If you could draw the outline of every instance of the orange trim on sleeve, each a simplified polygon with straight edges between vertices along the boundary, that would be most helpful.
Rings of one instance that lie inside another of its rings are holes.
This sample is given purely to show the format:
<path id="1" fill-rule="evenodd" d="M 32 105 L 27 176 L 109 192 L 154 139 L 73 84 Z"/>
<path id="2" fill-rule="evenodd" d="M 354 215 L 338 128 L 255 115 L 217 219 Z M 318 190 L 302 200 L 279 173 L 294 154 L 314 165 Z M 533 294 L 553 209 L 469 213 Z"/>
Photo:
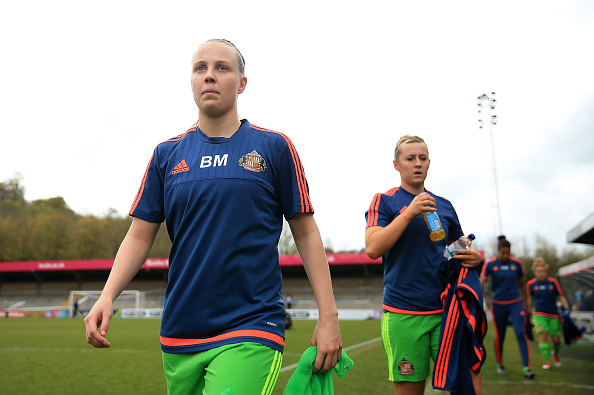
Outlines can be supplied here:
<path id="1" fill-rule="evenodd" d="M 373 198 L 369 208 L 367 218 L 367 223 L 366 227 L 368 228 L 373 226 L 377 226 L 379 215 L 379 206 L 381 199 L 382 195 L 393 196 L 399 189 L 399 187 L 395 187 L 390 189 L 386 192 L 384 194 L 380 193 L 376 193 Z"/>
<path id="2" fill-rule="evenodd" d="M 399 189 L 399 187 L 394 187 L 390 189 L 386 192 L 384 194 L 388 196 L 393 196 Z"/>
<path id="3" fill-rule="evenodd" d="M 373 226 L 377 226 L 378 220 L 378 210 L 382 194 L 378 193 L 373 196 L 372 202 L 368 210 L 367 225 L 368 228 Z"/>
<path id="4" fill-rule="evenodd" d="M 512 256 L 510 256 L 509 259 L 510 260 L 515 262 L 518 263 L 521 269 L 523 276 L 526 276 L 526 272 L 522 261 L 519 259 Z"/>
<path id="5" fill-rule="evenodd" d="M 284 339 L 280 336 L 265 331 L 257 330 L 239 330 L 235 331 L 229 332 L 211 338 L 195 339 L 189 339 L 169 338 L 161 336 L 160 339 L 162 345 L 169 346 L 183 346 L 205 344 L 223 340 L 241 337 L 251 337 L 267 339 L 276 343 L 284 347 Z"/>
<path id="6" fill-rule="evenodd" d="M 143 193 L 150 166 L 154 156 L 154 150 L 152 155 L 147 166 L 140 186 L 129 212 L 129 215 L 132 215 L 139 203 Z M 194 127 L 187 130 L 186 132 L 182 134 L 167 140 L 157 145 L 160 145 L 167 142 L 178 141 L 184 138 L 186 134 L 197 130 L 197 127 Z"/>
<path id="7" fill-rule="evenodd" d="M 557 279 L 552 277 L 548 277 L 548 279 L 554 283 L 560 296 L 563 296 L 564 294 L 562 289 Z"/>
<path id="8" fill-rule="evenodd" d="M 488 264 L 492 262 L 497 259 L 497 257 L 493 257 L 489 259 L 488 259 L 483 266 L 482 270 L 481 271 L 481 276 L 485 276 L 485 274 Z"/>
<path id="9" fill-rule="evenodd" d="M 531 288 L 532 284 L 533 284 L 538 280 L 535 278 L 533 278 L 526 283 L 526 287 L 527 295 L 532 295 Z"/>
<path id="10" fill-rule="evenodd" d="M 129 215 L 132 215 L 139 203 L 143 193 L 148 173 L 154 154 L 154 151 L 153 154 L 150 159 L 142 179 L 141 184 L 133 202 L 133 203 L 129 211 Z"/>
<path id="11" fill-rule="evenodd" d="M 285 135 L 281 133 L 271 130 L 263 128 L 257 126 L 252 124 L 250 127 L 257 130 L 276 134 L 282 137 L 286 142 L 288 146 L 291 153 L 296 173 L 296 177 L 301 201 L 301 212 L 303 213 L 310 212 L 314 211 L 309 197 L 309 193 L 307 189 L 307 184 L 305 176 L 303 167 L 298 154 L 291 140 Z"/>

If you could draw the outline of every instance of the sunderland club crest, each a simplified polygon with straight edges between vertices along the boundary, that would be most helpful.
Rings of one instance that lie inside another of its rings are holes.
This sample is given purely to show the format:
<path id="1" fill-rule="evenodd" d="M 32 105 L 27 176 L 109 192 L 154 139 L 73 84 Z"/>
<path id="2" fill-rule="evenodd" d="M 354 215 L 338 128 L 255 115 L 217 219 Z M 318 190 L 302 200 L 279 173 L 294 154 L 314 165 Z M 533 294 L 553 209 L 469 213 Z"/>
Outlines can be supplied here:
<path id="1" fill-rule="evenodd" d="M 243 156 L 239 160 L 239 165 L 246 169 L 253 172 L 261 172 L 265 171 L 267 166 L 265 161 L 263 157 L 254 149 L 253 151 Z"/>
<path id="2" fill-rule="evenodd" d="M 409 361 L 404 358 L 398 363 L 398 370 L 400 374 L 405 375 L 409 375 L 413 373 L 414 373 L 415 369 L 414 365 Z"/>

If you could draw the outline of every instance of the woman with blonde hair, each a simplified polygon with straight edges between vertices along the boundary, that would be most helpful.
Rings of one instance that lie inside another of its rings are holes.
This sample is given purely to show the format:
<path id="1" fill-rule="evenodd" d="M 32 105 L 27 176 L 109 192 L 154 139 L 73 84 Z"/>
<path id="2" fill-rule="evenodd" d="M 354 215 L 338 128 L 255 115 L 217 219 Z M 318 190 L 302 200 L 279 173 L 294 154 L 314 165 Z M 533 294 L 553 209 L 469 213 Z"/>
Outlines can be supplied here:
<path id="1" fill-rule="evenodd" d="M 430 359 L 437 360 L 442 312 L 441 295 L 446 286 L 443 276 L 444 248 L 450 243 L 458 239 L 463 233 L 455 209 L 450 201 L 427 190 L 424 183 L 428 173 L 430 161 L 427 145 L 421 137 L 406 135 L 397 140 L 393 163 L 395 170 L 400 173 L 401 184 L 383 193 L 375 194 L 366 215 L 365 243 L 367 255 L 374 259 L 382 257 L 384 268 L 384 285 L 382 327 L 381 333 L 388 364 L 389 381 L 393 381 L 396 394 L 423 394 L 426 380 L 431 369 Z M 431 240 L 422 212 L 437 212 L 446 237 L 437 241 Z M 455 257 L 462 267 L 476 267 L 481 261 L 480 253 L 471 248 L 466 250 L 459 250 Z M 475 391 L 480 394 L 480 367 L 481 363 L 472 373 L 471 381 Z"/>
<path id="2" fill-rule="evenodd" d="M 553 358 L 556 366 L 560 368 L 561 364 L 559 354 L 562 331 L 560 317 L 557 306 L 557 301 L 561 302 L 564 308 L 563 315 L 563 319 L 569 319 L 569 305 L 564 295 L 559 283 L 555 278 L 547 276 L 548 265 L 543 258 L 538 257 L 533 261 L 532 270 L 535 277 L 527 283 L 527 303 L 529 312 L 534 308 L 532 315 L 533 324 L 538 335 L 539 347 L 544 360 L 543 369 L 548 370 L 552 368 L 549 338 L 553 345 Z"/>

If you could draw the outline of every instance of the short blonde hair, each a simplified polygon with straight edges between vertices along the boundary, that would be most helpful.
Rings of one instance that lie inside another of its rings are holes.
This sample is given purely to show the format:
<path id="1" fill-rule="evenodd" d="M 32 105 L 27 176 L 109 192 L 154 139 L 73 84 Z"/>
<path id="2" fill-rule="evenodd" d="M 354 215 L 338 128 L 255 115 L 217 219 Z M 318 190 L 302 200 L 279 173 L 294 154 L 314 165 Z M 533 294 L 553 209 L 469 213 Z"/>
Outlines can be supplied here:
<path id="1" fill-rule="evenodd" d="M 394 158 L 397 162 L 398 160 L 399 151 L 401 147 L 401 146 L 407 143 L 418 142 L 416 143 L 421 143 L 425 144 L 427 148 L 427 152 L 428 152 L 428 148 L 426 143 L 422 138 L 418 136 L 404 135 L 398 140 L 394 153 Z"/>
<path id="2" fill-rule="evenodd" d="M 545 258 L 539 257 L 538 257 L 534 259 L 532 266 L 533 273 L 538 266 L 542 266 L 546 269 L 548 269 L 548 265 L 544 259 Z"/>

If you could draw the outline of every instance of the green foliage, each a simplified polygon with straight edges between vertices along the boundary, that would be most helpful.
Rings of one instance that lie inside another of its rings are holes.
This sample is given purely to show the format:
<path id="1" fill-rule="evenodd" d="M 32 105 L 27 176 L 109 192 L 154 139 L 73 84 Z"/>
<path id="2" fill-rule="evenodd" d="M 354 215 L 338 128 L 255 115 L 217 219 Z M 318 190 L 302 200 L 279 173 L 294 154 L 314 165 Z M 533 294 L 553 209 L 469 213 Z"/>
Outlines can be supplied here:
<path id="1" fill-rule="evenodd" d="M 290 255 L 299 254 L 295 243 L 288 223 L 283 220 L 283 226 L 278 245 L 279 255 Z"/>
<path id="2" fill-rule="evenodd" d="M 4 182 L 0 182 L 0 202 L 5 203 L 10 202 L 18 204 L 25 204 L 24 187 L 21 185 L 23 178 L 21 174 L 17 173 L 13 178 L 9 179 Z"/>
<path id="3" fill-rule="evenodd" d="M 511 252 L 513 256 L 522 260 L 527 274 L 526 282 L 534 277 L 532 270 L 532 263 L 536 257 L 543 257 L 549 266 L 548 271 L 548 276 L 556 276 L 558 272 L 559 268 L 588 258 L 594 255 L 594 247 L 579 248 L 578 246 L 567 246 L 560 250 L 553 244 L 548 241 L 542 236 L 537 234 L 535 237 L 535 243 L 531 244 L 524 238 L 510 240 L 512 245 Z M 497 243 L 495 239 L 486 250 L 486 257 L 487 259 L 497 254 Z"/>
<path id="4" fill-rule="evenodd" d="M 60 260 L 77 259 L 109 259 L 114 258 L 121 242 L 126 234 L 131 223 L 130 216 L 120 217 L 115 209 L 108 209 L 102 217 L 90 215 L 79 215 L 69 208 L 63 197 L 56 197 L 29 202 L 25 201 L 21 175 L 0 183 L 0 261 Z M 162 258 L 168 256 L 171 245 L 165 226 L 161 226 L 154 245 L 149 256 Z"/>
<path id="5" fill-rule="evenodd" d="M 527 281 L 535 277 L 532 271 L 532 264 L 535 258 L 542 257 L 548 265 L 548 276 L 556 276 L 561 267 L 583 260 L 594 255 L 594 248 L 579 249 L 575 247 L 567 247 L 560 251 L 554 245 L 547 241 L 544 237 L 537 235 L 536 240 L 536 245 L 533 251 L 524 248 L 523 255 L 514 255 L 521 260 L 524 264 L 527 276 Z"/>

